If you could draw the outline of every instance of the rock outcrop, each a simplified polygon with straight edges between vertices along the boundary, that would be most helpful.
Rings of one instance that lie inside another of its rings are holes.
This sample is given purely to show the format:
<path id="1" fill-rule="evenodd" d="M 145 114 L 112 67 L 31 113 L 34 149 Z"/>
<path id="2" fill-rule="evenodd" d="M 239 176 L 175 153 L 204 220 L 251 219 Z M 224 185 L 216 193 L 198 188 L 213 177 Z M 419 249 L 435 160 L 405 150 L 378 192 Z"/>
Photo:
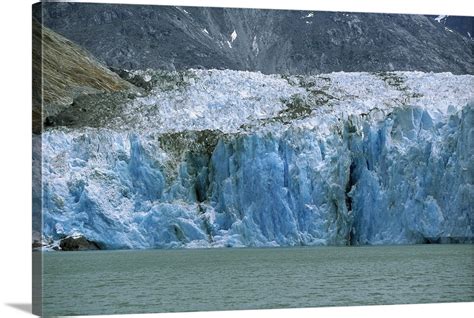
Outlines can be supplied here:
<path id="1" fill-rule="evenodd" d="M 125 91 L 134 89 L 133 85 L 124 80 L 104 66 L 88 52 L 62 36 L 47 28 L 40 25 L 37 21 L 33 20 L 33 75 L 33 129 L 35 133 L 41 131 L 42 120 L 54 115 L 73 105 L 76 98 L 85 95 Z"/>
<path id="2" fill-rule="evenodd" d="M 62 251 L 74 251 L 95 250 L 101 250 L 100 246 L 96 243 L 92 241 L 87 240 L 84 236 L 68 236 L 68 237 L 61 239 L 59 243 L 59 246 Z"/>

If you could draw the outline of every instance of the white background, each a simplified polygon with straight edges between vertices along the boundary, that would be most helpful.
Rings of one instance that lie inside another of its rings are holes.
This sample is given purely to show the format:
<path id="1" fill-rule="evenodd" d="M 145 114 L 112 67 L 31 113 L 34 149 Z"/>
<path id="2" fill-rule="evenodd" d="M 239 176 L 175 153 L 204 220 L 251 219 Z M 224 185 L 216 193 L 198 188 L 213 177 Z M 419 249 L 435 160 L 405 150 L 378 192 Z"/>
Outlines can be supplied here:
<path id="1" fill-rule="evenodd" d="M 1 223 L 0 236 L 0 265 L 0 317 L 27 317 L 31 302 L 31 175 L 31 10 L 32 0 L 8 0 L 1 2 L 0 15 L 1 31 L 0 106 L 0 136 L 1 140 L 0 161 L 0 176 L 1 180 L 0 203 Z M 140 1 L 124 0 L 107 2 L 189 5 L 221 6 L 315 10 L 410 13 L 465 15 L 474 15 L 474 1 L 450 0 L 441 1 L 437 0 L 352 0 L 312 1 L 294 0 L 290 1 L 236 0 Z M 257 317 L 312 317 L 316 316 L 329 317 L 402 317 L 406 316 L 451 317 L 470 316 L 474 311 L 474 303 L 355 307 L 223 312 L 175 314 L 129 315 L 124 317 L 182 317 L 195 318 L 199 317 L 224 318 L 247 316 L 248 318 Z M 97 0 L 84 2 L 105 2 Z"/>

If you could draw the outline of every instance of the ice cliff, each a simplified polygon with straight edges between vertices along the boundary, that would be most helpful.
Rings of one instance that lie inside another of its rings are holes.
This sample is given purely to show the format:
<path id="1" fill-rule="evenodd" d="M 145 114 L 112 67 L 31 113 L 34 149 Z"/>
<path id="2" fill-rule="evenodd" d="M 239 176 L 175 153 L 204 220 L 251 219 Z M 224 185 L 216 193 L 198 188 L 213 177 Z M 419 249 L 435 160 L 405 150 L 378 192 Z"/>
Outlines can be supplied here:
<path id="1" fill-rule="evenodd" d="M 152 71 L 138 71 L 134 74 L 153 84 L 150 94 L 130 100 L 124 109 L 110 117 L 101 127 L 55 127 L 38 135 L 43 145 L 43 236 L 51 243 L 67 236 L 81 235 L 105 248 L 146 248 L 252 246 L 394 244 L 473 241 L 474 171 L 474 108 L 472 100 L 473 76 L 414 72 L 372 73 L 336 73 L 314 76 L 285 76 L 235 71 L 191 70 L 180 75 L 179 82 L 168 86 Z"/>

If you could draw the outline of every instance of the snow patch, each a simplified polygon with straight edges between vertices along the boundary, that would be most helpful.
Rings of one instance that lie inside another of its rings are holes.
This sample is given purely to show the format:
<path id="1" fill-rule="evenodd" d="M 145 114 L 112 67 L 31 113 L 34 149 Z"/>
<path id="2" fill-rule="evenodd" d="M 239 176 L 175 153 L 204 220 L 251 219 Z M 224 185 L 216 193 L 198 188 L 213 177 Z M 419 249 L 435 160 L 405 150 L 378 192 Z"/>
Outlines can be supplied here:
<path id="1" fill-rule="evenodd" d="M 231 42 L 233 43 L 237 37 L 237 34 L 235 30 L 234 30 L 231 35 Z"/>
<path id="2" fill-rule="evenodd" d="M 252 42 L 252 51 L 256 53 L 254 54 L 257 55 L 259 54 L 259 49 L 257 41 L 257 36 L 255 35 Z"/>
<path id="3" fill-rule="evenodd" d="M 439 23 L 441 23 L 442 20 L 448 17 L 446 16 L 448 15 L 440 15 L 434 19 Z"/>

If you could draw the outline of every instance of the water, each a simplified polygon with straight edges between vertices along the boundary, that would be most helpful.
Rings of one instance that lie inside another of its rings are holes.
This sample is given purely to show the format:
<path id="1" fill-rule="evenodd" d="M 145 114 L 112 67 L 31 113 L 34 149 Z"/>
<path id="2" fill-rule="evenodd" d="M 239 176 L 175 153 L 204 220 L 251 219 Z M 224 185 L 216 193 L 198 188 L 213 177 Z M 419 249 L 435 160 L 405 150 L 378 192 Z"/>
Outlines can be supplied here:
<path id="1" fill-rule="evenodd" d="M 417 245 L 411 246 L 285 248 L 261 249 L 215 249 L 73 252 L 44 252 L 44 315 L 52 315 L 132 313 L 180 311 L 219 310 L 383 304 L 474 301 L 474 245 Z"/>

